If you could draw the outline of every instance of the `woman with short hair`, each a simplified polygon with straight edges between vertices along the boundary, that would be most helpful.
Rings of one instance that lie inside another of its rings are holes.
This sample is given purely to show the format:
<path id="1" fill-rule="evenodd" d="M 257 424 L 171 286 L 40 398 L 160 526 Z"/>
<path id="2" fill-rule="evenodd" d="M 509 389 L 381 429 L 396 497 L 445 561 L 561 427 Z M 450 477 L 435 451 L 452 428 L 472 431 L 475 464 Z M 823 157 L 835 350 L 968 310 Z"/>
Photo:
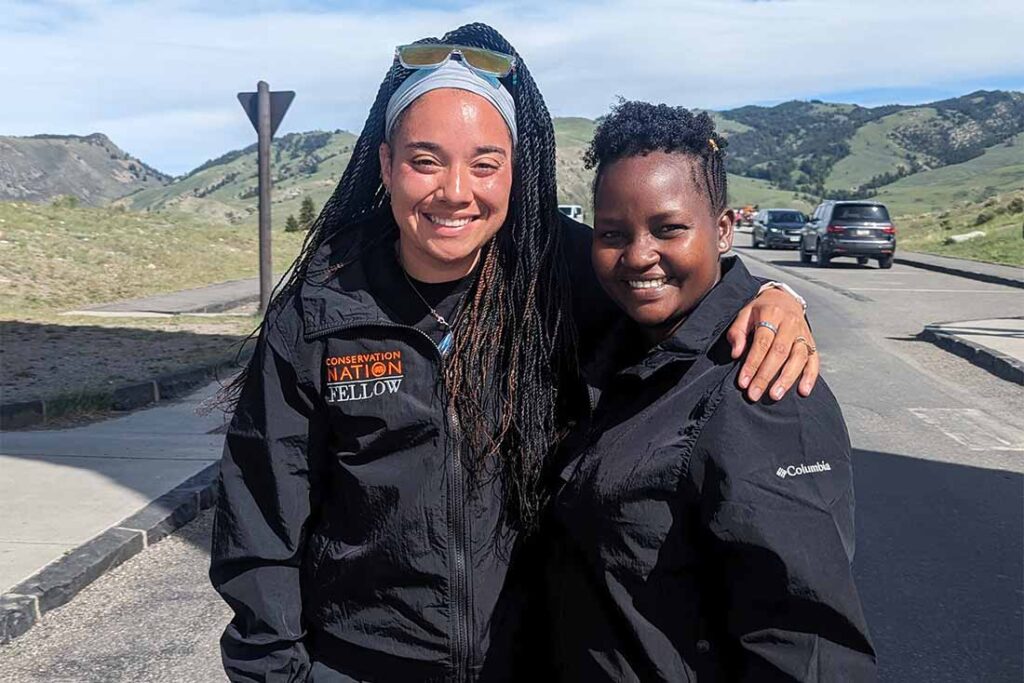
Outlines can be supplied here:
<path id="1" fill-rule="evenodd" d="M 742 365 L 731 356 L 724 330 L 757 293 L 761 284 L 730 251 L 734 218 L 726 203 L 725 144 L 707 113 L 696 115 L 680 107 L 625 101 L 600 123 L 586 158 L 596 168 L 593 264 L 602 288 L 627 315 L 608 335 L 585 369 L 594 409 L 565 443 L 564 457 L 553 470 L 550 546 L 546 554 L 548 637 L 559 681 L 633 681 L 860 682 L 874 680 L 876 661 L 853 578 L 854 506 L 849 437 L 836 399 L 822 382 L 810 396 L 752 401 L 734 386 Z"/>

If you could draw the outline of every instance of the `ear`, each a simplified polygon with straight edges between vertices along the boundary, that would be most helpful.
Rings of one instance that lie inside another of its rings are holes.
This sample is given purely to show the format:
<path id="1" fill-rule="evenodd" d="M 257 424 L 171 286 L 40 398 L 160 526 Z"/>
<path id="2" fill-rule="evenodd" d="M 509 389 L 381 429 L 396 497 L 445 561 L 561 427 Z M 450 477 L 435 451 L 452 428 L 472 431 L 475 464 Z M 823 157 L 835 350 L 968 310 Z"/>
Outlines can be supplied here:
<path id="1" fill-rule="evenodd" d="M 726 209 L 720 216 L 717 223 L 718 237 L 718 245 L 719 256 L 729 251 L 732 247 L 734 231 L 735 214 L 732 209 Z"/>
<path id="2" fill-rule="evenodd" d="M 386 142 L 382 142 L 378 149 L 381 172 L 381 179 L 386 191 L 390 193 L 391 161 L 391 146 Z"/>

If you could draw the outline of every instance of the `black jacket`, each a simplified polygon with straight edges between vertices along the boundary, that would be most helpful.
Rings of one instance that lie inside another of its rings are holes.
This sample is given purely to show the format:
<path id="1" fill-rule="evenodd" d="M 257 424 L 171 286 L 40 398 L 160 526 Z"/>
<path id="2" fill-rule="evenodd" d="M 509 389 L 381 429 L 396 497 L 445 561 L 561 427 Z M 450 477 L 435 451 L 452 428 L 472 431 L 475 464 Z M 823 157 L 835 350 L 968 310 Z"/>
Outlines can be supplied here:
<path id="1" fill-rule="evenodd" d="M 513 676 L 514 649 L 526 642 L 519 632 L 523 596 L 508 558 L 516 556 L 515 535 L 502 526 L 495 476 L 470 487 L 459 454 L 458 430 L 445 411 L 438 339 L 409 324 L 423 315 L 392 254 L 396 230 L 390 216 L 377 214 L 325 244 L 314 259 L 304 286 L 265 326 L 259 338 L 240 401 L 226 436 L 213 538 L 210 580 L 235 613 L 221 640 L 225 669 L 233 681 L 421 681 L 504 680 Z M 587 299 L 596 291 L 589 265 L 589 231 L 567 220 L 568 253 Z M 612 309 L 601 296 L 588 307 L 593 321 Z"/>
<path id="2" fill-rule="evenodd" d="M 740 308 L 756 295 L 759 284 L 737 259 L 725 259 L 723 277 L 671 338 L 631 362 L 620 357 L 629 347 L 606 350 L 589 372 L 597 405 L 591 421 L 569 441 L 567 458 L 554 477 L 560 487 L 552 509 L 553 537 L 547 564 L 550 637 L 560 681 L 873 681 L 876 661 L 850 569 L 854 548 L 853 499 L 849 439 L 839 407 L 823 380 L 806 399 L 791 391 L 781 401 L 750 403 L 735 385 L 740 361 L 731 360 L 723 333 Z"/>

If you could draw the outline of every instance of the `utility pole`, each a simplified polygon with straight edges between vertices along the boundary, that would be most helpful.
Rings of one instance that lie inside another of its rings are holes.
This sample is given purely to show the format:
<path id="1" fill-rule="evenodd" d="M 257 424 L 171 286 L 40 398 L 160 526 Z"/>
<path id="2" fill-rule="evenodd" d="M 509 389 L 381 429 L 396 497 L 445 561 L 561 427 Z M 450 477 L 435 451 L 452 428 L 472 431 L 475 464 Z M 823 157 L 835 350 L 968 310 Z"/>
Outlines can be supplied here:
<path id="1" fill-rule="evenodd" d="M 271 254 L 271 194 L 270 149 L 272 138 L 295 96 L 293 91 L 271 92 L 267 83 L 261 80 L 257 85 L 257 92 L 238 92 L 238 99 L 255 129 L 258 137 L 259 254 L 260 304 L 260 315 L 266 315 L 273 286 Z"/>

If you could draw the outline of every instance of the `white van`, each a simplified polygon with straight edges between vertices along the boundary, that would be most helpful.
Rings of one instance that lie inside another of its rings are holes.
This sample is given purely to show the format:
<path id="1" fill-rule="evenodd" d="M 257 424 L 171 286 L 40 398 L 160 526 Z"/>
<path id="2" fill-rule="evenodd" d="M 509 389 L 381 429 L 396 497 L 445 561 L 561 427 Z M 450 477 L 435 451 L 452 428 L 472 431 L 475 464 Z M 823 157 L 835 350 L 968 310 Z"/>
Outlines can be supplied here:
<path id="1" fill-rule="evenodd" d="M 573 204 L 560 204 L 558 208 L 560 212 L 579 222 L 584 222 L 584 211 L 582 206 Z"/>

